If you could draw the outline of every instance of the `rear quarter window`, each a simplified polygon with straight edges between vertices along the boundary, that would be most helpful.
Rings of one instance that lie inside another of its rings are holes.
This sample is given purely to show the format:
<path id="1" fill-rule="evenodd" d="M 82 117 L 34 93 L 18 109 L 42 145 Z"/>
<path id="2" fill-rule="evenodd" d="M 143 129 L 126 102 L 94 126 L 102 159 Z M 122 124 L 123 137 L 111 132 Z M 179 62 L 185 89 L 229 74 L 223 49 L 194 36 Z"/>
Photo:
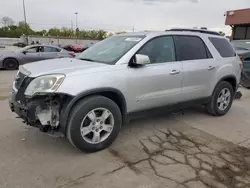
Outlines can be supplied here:
<path id="1" fill-rule="evenodd" d="M 221 56 L 221 57 L 225 58 L 232 57 L 236 56 L 236 54 L 233 48 L 227 39 L 221 38 L 209 37 L 210 42 L 212 43 L 217 50 Z"/>

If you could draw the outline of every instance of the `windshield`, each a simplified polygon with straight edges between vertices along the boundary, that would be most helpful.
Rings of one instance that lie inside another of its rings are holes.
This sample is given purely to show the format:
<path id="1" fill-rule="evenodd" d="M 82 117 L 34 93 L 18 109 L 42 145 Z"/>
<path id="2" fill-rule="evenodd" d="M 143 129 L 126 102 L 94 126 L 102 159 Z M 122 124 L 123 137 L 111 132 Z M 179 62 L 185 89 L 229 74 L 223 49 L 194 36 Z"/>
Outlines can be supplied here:
<path id="1" fill-rule="evenodd" d="M 235 49 L 242 50 L 250 50 L 250 40 L 248 41 L 231 41 L 232 44 Z"/>
<path id="2" fill-rule="evenodd" d="M 113 36 L 98 43 L 92 46 L 78 56 L 77 59 L 80 59 L 90 61 L 99 62 L 109 64 L 114 64 L 124 55 L 139 42 L 145 37 L 143 36 Z"/>

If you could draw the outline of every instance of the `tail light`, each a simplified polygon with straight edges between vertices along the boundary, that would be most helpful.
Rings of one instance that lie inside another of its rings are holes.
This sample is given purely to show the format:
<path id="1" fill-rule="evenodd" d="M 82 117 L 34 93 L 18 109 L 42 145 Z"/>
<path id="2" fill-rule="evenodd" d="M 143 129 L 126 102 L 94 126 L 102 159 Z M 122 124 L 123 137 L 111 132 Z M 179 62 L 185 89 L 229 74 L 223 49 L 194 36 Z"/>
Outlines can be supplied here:
<path id="1" fill-rule="evenodd" d="M 73 57 L 77 56 L 76 55 L 75 53 L 71 52 L 68 54 L 71 55 Z"/>

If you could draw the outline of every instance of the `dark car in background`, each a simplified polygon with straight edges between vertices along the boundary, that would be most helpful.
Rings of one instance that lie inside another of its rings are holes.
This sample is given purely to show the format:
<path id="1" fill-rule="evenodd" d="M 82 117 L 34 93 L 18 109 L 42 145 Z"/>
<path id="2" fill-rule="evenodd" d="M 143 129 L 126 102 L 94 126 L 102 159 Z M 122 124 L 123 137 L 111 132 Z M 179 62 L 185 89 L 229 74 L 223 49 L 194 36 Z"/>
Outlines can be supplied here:
<path id="1" fill-rule="evenodd" d="M 13 46 L 22 47 L 22 48 L 27 46 L 25 43 L 21 42 L 16 42 L 18 43 L 14 43 Z"/>
<path id="2" fill-rule="evenodd" d="M 0 68 L 10 69 L 8 70 L 18 69 L 19 65 L 21 65 L 27 63 L 38 61 L 50 59 L 68 57 L 75 57 L 75 53 L 73 52 L 69 52 L 59 47 L 50 45 L 31 45 L 15 51 L 8 51 L 0 52 Z"/>
<path id="3" fill-rule="evenodd" d="M 238 54 L 242 61 L 243 65 L 243 69 L 241 77 L 241 84 L 243 87 L 250 88 L 250 40 L 232 40 L 231 42 L 233 46 L 234 47 L 237 54 Z"/>

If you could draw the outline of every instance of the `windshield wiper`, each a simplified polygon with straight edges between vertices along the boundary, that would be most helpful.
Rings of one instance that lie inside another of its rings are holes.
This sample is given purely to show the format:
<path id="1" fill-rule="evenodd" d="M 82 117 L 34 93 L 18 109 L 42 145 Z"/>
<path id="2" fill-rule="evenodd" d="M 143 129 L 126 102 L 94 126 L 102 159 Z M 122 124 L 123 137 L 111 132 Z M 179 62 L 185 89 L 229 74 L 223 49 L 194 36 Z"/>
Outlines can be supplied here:
<path id="1" fill-rule="evenodd" d="M 87 61 L 94 62 L 94 60 L 87 58 L 78 58 L 81 60 Z"/>

